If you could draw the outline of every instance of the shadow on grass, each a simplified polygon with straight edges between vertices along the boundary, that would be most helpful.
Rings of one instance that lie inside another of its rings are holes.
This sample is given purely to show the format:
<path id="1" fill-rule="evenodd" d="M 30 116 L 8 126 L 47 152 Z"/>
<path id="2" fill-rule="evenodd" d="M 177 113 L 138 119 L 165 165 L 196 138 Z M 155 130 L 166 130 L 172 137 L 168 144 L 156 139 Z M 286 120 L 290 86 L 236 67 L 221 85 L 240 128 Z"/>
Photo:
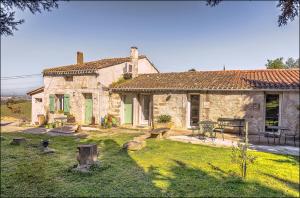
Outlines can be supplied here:
<path id="1" fill-rule="evenodd" d="M 293 189 L 298 191 L 299 193 L 300 189 L 299 183 L 298 183 L 291 181 L 290 181 L 286 179 L 281 178 L 277 176 L 266 173 L 261 173 L 264 175 L 272 178 L 273 179 L 274 179 L 285 184 L 291 188 L 293 188 Z"/>
<path id="2" fill-rule="evenodd" d="M 281 191 L 275 190 L 261 184 L 257 182 L 247 181 L 242 180 L 242 179 L 234 174 L 225 172 L 219 168 L 212 165 L 214 170 L 216 170 L 216 176 L 213 176 L 212 174 L 202 170 L 193 168 L 182 162 L 174 159 L 175 165 L 171 168 L 172 176 L 165 176 L 159 173 L 159 168 L 154 166 L 150 167 L 149 172 L 149 176 L 155 181 L 166 182 L 168 187 L 164 191 L 165 194 L 169 196 L 188 196 L 197 197 L 201 196 L 216 197 L 244 197 L 242 196 L 251 197 L 255 197 L 260 196 L 265 197 L 267 196 L 274 197 L 291 196 Z"/>
<path id="3" fill-rule="evenodd" d="M 300 157 L 298 156 L 294 156 L 288 155 L 290 156 L 285 156 L 289 159 L 268 159 L 275 162 L 284 163 L 286 163 L 294 165 L 298 165 L 299 163 L 299 161 Z"/>
<path id="4" fill-rule="evenodd" d="M 209 162 L 212 172 L 208 172 L 191 166 L 179 160 L 172 160 L 173 165 L 170 169 L 171 174 L 166 175 L 161 173 L 161 168 L 152 164 L 147 173 L 137 163 L 127 152 L 121 149 L 121 144 L 129 138 L 124 136 L 119 138 L 111 139 L 86 139 L 83 143 L 97 143 L 100 154 L 99 158 L 100 162 L 100 168 L 93 169 L 91 174 L 84 174 L 76 172 L 68 171 L 68 167 L 72 166 L 72 163 L 76 163 L 76 145 L 79 144 L 74 138 L 60 137 L 53 138 L 53 146 L 57 145 L 58 152 L 54 155 L 50 156 L 40 157 L 37 153 L 33 152 L 26 147 L 16 147 L 6 146 L 10 151 L 4 154 L 6 158 L 10 155 L 16 155 L 19 150 L 24 149 L 26 156 L 33 155 L 33 157 L 26 159 L 17 158 L 16 171 L 6 175 L 5 181 L 9 181 L 10 185 L 17 184 L 13 191 L 24 191 L 15 195 L 35 196 L 72 196 L 80 197 L 84 196 L 119 197 L 155 197 L 170 196 L 183 197 L 190 196 L 194 197 L 205 196 L 221 197 L 240 196 L 256 197 L 260 196 L 264 197 L 268 196 L 272 197 L 291 196 L 281 191 L 269 188 L 260 183 L 249 181 L 244 181 L 228 172 L 227 172 Z M 11 190 L 1 187 L 1 191 L 8 195 Z M 162 189 L 156 182 L 161 182 L 167 184 Z M 45 136 L 36 136 L 36 142 L 40 142 L 40 138 Z M 293 189 L 299 184 L 291 184 Z M 34 135 L 27 135 L 27 137 L 34 137 Z M 1 174 L 1 184 L 3 178 Z"/>

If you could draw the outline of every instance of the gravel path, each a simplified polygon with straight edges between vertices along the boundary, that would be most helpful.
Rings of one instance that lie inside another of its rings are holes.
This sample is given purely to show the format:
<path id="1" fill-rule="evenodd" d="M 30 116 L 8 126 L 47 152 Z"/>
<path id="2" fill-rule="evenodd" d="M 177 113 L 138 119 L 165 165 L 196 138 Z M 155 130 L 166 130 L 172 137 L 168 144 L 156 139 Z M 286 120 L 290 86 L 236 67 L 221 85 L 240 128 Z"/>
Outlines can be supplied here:
<path id="1" fill-rule="evenodd" d="M 214 146 L 221 147 L 231 147 L 232 145 L 237 146 L 237 142 L 235 141 L 218 139 L 213 140 L 210 138 L 206 138 L 202 140 L 196 137 L 187 136 L 183 135 L 178 135 L 180 136 L 171 136 L 167 138 L 167 139 L 175 141 L 183 142 L 187 143 L 198 144 Z M 288 146 L 282 145 L 256 145 L 250 144 L 249 148 L 252 150 L 267 152 L 271 153 L 282 154 L 286 154 L 290 155 L 299 156 L 299 147 Z"/>

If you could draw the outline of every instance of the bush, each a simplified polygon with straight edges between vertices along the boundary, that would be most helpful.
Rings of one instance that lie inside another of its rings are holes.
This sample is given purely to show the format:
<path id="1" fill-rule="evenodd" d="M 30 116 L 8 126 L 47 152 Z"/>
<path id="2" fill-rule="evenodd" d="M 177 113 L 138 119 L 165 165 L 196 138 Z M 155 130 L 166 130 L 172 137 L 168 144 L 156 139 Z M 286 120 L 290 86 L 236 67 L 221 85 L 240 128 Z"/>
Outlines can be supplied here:
<path id="1" fill-rule="evenodd" d="M 75 123 L 75 117 L 71 114 L 67 114 L 67 122 L 70 123 Z"/>
<path id="2" fill-rule="evenodd" d="M 107 114 L 102 120 L 101 124 L 104 128 L 108 128 L 115 127 L 118 125 L 117 120 L 117 118 L 110 114 Z"/>
<path id="3" fill-rule="evenodd" d="M 121 77 L 116 81 L 111 84 L 111 86 L 115 86 L 125 82 L 128 80 L 126 79 L 122 76 L 123 77 Z"/>
<path id="4" fill-rule="evenodd" d="M 171 122 L 171 116 L 169 115 L 159 115 L 157 121 L 159 123 L 166 123 Z"/>

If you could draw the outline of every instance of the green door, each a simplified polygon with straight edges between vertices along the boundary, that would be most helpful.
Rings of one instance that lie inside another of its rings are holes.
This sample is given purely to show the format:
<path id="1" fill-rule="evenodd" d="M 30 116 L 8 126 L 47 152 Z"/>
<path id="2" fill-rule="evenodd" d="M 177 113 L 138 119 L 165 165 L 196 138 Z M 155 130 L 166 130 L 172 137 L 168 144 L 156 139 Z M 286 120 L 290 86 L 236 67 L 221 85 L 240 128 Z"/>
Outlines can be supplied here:
<path id="1" fill-rule="evenodd" d="M 92 94 L 86 94 L 85 97 L 85 124 L 92 124 L 93 110 L 93 105 Z"/>
<path id="2" fill-rule="evenodd" d="M 124 123 L 127 124 L 132 124 L 132 113 L 133 107 L 132 100 L 133 102 L 132 96 L 125 96 L 124 103 Z"/>

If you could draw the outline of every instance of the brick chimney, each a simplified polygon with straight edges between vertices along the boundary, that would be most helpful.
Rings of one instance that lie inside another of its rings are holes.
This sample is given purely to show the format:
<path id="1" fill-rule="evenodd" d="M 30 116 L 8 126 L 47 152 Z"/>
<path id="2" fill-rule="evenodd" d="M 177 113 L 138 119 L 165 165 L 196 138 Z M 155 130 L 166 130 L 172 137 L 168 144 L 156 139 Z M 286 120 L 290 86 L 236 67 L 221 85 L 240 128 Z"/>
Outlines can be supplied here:
<path id="1" fill-rule="evenodd" d="M 138 49 L 137 47 L 131 47 L 130 51 L 130 55 L 132 67 L 132 76 L 133 78 L 137 76 L 138 74 Z"/>
<path id="2" fill-rule="evenodd" d="M 77 64 L 83 64 L 83 52 L 78 51 L 77 54 Z"/>

